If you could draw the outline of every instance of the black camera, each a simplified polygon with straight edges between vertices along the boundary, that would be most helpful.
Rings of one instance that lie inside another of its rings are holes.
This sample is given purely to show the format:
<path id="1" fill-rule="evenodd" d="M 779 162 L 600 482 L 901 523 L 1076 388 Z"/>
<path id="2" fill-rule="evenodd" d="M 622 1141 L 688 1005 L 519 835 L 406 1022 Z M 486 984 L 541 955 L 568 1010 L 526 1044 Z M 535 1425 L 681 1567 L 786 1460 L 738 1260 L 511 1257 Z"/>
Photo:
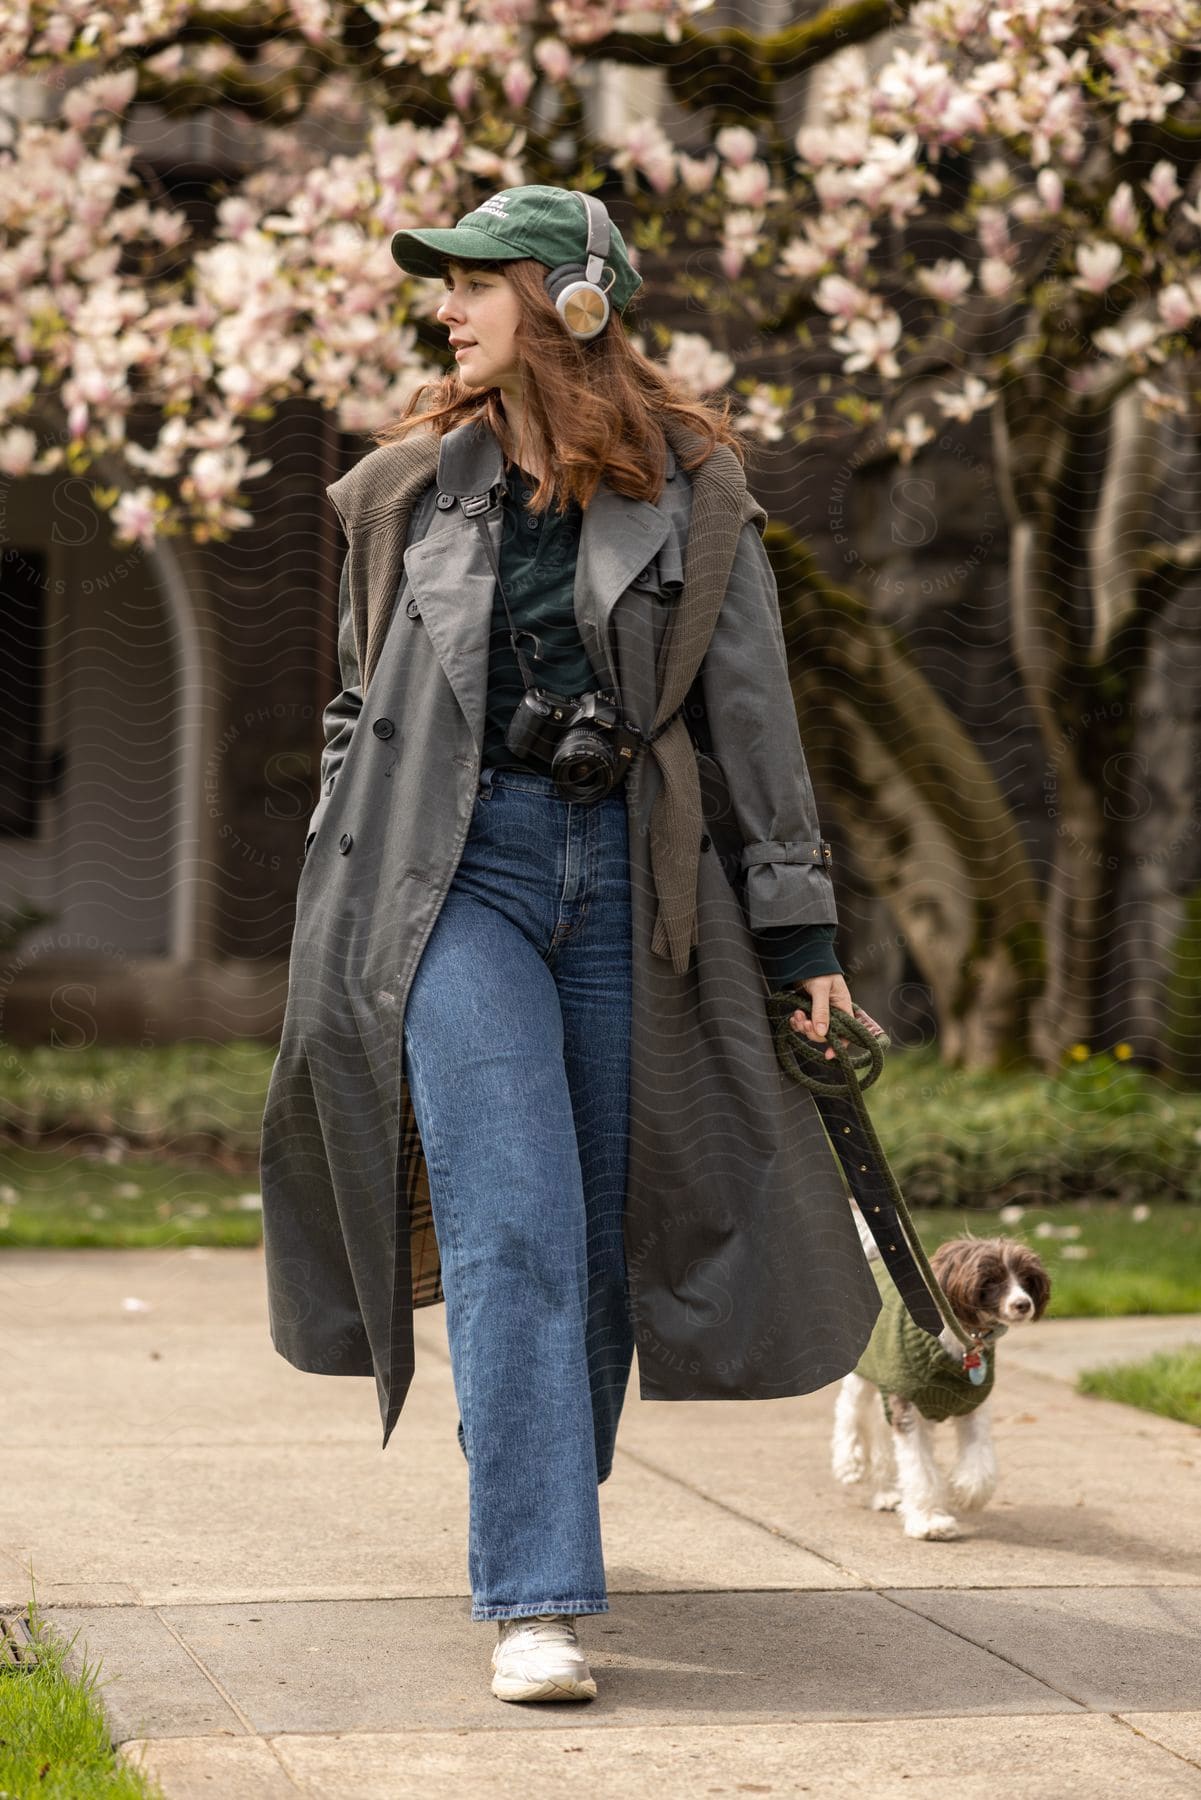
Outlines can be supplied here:
<path id="1" fill-rule="evenodd" d="M 516 756 L 550 763 L 550 772 L 563 799 L 590 803 L 607 795 L 625 775 L 643 741 L 641 732 L 620 720 L 613 693 L 605 689 L 572 698 L 532 685 L 526 689 L 507 728 L 505 744 Z"/>

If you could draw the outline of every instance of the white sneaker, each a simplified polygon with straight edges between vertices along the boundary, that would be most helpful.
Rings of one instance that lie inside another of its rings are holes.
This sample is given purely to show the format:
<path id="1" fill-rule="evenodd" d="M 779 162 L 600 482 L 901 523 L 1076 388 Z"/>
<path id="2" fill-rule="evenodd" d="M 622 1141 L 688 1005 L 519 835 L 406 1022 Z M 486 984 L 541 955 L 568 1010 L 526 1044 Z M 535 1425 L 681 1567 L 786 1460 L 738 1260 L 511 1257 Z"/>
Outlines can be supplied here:
<path id="1" fill-rule="evenodd" d="M 568 1615 L 548 1614 L 500 1619 L 498 1641 L 492 1653 L 493 1678 L 491 1685 L 493 1694 L 505 1701 L 557 1701 L 595 1698 L 597 1687 L 578 1640 L 572 1620 Z"/>

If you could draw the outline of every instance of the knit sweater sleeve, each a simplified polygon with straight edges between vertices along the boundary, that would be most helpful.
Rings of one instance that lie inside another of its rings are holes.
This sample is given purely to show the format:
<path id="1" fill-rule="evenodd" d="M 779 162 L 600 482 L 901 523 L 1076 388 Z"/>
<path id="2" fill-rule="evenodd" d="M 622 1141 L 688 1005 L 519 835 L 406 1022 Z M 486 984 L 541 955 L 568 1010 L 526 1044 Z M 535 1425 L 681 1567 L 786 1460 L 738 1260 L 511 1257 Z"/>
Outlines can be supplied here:
<path id="1" fill-rule="evenodd" d="M 818 922 L 800 925 L 764 927 L 754 931 L 752 935 L 764 975 L 773 988 L 787 986 L 808 977 L 843 973 L 834 949 L 837 926 L 831 923 Z"/>

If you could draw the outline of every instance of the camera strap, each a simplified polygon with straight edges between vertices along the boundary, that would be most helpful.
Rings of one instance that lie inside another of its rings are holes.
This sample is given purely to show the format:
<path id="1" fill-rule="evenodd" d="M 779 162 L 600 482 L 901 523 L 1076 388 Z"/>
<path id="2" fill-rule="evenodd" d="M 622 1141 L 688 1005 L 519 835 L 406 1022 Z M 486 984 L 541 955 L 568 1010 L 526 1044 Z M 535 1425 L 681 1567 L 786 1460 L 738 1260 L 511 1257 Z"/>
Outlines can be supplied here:
<path id="1" fill-rule="evenodd" d="M 498 562 L 485 521 L 491 512 L 498 489 L 493 488 L 482 494 L 459 497 L 461 509 L 466 517 L 475 520 L 495 576 L 509 626 L 511 644 L 527 691 L 537 684 L 518 642 L 518 636 L 533 633 L 518 633 L 503 586 Z M 651 733 L 644 733 L 633 721 L 625 720 L 625 726 L 639 738 L 644 748 L 655 741 L 684 710 L 687 703 L 683 703 Z"/>
<path id="2" fill-rule="evenodd" d="M 493 488 L 480 495 L 460 496 L 460 505 L 465 516 L 475 520 L 495 575 L 498 590 L 501 596 L 509 626 L 511 643 L 526 690 L 537 684 L 519 644 L 517 632 L 501 579 L 499 565 L 485 521 L 492 508 L 497 489 Z"/>

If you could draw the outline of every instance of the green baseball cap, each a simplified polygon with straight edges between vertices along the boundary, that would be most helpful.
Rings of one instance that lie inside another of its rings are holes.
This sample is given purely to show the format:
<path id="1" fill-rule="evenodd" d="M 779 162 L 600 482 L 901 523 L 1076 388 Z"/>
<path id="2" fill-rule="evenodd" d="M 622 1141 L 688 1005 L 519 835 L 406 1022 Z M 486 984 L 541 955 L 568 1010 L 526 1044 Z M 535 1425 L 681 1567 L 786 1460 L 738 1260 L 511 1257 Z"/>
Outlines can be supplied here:
<path id="1" fill-rule="evenodd" d="M 552 269 L 567 262 L 584 263 L 588 234 L 586 210 L 572 190 L 546 185 L 527 185 L 500 191 L 463 216 L 453 228 L 396 231 L 391 240 L 391 253 L 400 268 L 409 274 L 424 277 L 439 277 L 444 259 L 501 261 L 532 257 Z M 615 223 L 611 222 L 609 251 L 605 260 L 606 280 L 611 274 L 610 303 L 620 313 L 643 282 L 629 263 L 625 243 Z"/>

